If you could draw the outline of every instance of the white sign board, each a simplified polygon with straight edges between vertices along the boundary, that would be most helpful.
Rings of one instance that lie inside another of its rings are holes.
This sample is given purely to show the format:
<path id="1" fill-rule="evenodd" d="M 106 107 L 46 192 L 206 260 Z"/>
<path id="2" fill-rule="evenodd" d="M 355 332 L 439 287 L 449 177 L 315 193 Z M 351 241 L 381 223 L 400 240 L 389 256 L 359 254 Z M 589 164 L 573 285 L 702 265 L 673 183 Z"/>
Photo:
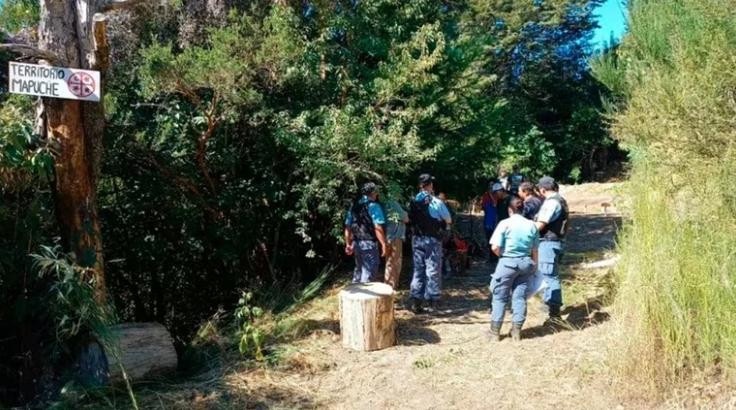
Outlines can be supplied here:
<path id="1" fill-rule="evenodd" d="M 51 66 L 9 62 L 9 91 L 12 93 L 46 97 L 99 102 L 101 93 L 100 72 L 96 71 L 56 67 Z"/>

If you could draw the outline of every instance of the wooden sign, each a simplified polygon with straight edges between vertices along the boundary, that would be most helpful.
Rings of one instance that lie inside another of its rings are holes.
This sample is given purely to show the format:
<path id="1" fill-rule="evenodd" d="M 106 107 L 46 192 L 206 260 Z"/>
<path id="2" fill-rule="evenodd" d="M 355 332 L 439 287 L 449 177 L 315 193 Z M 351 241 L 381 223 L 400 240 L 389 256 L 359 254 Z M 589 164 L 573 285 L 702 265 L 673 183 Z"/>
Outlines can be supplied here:
<path id="1" fill-rule="evenodd" d="M 45 97 L 100 102 L 101 90 L 100 75 L 99 71 L 86 70 L 39 65 L 14 62 L 9 62 L 9 91 L 12 93 Z"/>

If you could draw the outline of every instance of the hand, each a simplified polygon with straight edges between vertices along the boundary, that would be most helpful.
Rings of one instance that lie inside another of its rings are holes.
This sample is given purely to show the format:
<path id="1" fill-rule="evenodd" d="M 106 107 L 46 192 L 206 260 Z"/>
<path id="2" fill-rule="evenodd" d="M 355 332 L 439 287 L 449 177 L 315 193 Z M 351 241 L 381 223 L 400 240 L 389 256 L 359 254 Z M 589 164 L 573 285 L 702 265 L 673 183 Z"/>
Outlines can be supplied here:
<path id="1" fill-rule="evenodd" d="M 348 244 L 346 244 L 345 249 L 345 254 L 349 256 L 353 255 L 354 253 L 354 247 L 352 243 Z"/>

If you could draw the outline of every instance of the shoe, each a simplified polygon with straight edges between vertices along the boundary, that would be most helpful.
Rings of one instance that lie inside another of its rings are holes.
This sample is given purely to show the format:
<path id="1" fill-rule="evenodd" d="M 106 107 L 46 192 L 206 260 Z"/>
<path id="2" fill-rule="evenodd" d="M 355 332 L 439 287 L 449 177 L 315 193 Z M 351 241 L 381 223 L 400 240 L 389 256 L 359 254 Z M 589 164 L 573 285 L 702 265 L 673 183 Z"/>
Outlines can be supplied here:
<path id="1" fill-rule="evenodd" d="M 517 342 L 521 340 L 521 332 L 523 324 L 521 323 L 514 323 L 513 325 L 512 323 L 511 336 L 513 341 Z"/>
<path id="2" fill-rule="evenodd" d="M 437 313 L 441 311 L 440 301 L 436 300 L 429 300 L 427 306 L 427 311 L 430 313 Z"/>
<path id="3" fill-rule="evenodd" d="M 490 338 L 492 342 L 497 342 L 501 340 L 500 329 L 501 331 L 502 322 L 493 322 L 491 323 L 490 332 Z"/>
<path id="4" fill-rule="evenodd" d="M 407 309 L 414 313 L 415 314 L 419 314 L 423 312 L 422 304 L 421 300 L 414 298 L 410 298 L 408 301 L 407 305 Z"/>

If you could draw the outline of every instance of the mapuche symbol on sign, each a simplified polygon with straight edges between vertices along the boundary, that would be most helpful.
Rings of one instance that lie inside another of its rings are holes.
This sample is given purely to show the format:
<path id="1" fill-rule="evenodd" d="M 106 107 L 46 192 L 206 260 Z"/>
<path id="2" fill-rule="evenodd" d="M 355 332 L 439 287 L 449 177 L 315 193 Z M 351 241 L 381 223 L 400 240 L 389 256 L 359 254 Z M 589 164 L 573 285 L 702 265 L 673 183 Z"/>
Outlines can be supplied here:
<path id="1" fill-rule="evenodd" d="M 93 78 L 89 74 L 82 72 L 78 72 L 69 77 L 67 84 L 70 92 L 75 95 L 79 97 L 87 97 L 93 94 L 95 90 L 95 82 Z"/>

